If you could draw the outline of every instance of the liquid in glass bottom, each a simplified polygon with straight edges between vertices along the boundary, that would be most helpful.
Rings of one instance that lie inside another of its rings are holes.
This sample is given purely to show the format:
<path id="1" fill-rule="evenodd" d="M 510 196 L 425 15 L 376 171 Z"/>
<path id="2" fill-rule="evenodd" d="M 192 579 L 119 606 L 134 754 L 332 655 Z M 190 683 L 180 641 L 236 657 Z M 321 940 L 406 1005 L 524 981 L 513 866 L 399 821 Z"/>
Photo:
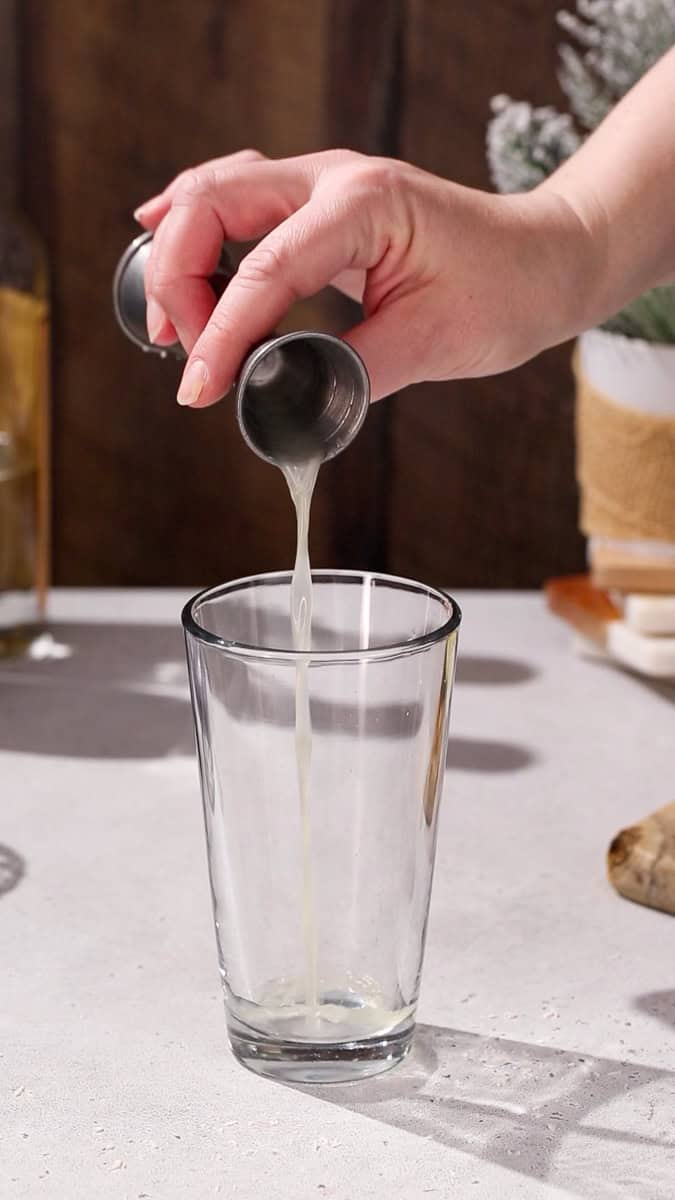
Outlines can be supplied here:
<path id="1" fill-rule="evenodd" d="M 353 981 L 353 985 L 342 989 L 319 986 L 316 1007 L 304 1002 L 304 979 L 279 981 L 263 993 L 259 1003 L 228 996 L 228 1031 L 233 1052 L 244 1065 L 257 1073 L 292 1082 L 309 1083 L 346 1082 L 379 1074 L 400 1062 L 410 1050 L 414 1025 L 414 1004 L 393 1010 L 386 1007 L 369 981 Z"/>

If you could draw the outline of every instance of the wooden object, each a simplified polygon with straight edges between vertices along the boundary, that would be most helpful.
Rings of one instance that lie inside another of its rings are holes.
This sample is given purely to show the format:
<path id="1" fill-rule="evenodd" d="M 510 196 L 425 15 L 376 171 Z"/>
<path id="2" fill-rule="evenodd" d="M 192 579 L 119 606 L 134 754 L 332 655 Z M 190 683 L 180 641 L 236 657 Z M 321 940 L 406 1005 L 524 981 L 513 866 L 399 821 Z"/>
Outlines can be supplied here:
<path id="1" fill-rule="evenodd" d="M 552 579 L 545 584 L 545 592 L 549 608 L 584 636 L 603 648 L 607 646 L 608 623 L 621 619 L 621 611 L 607 593 L 594 587 L 588 575 L 577 575 L 568 577 Z"/>
<path id="2" fill-rule="evenodd" d="M 675 593 L 675 562 L 670 562 L 662 556 L 631 555 L 628 550 L 618 550 L 611 547 L 595 546 L 592 553 L 592 569 L 593 581 L 597 587 L 613 589 L 625 592 L 649 592 L 661 594 Z"/>
<path id="3" fill-rule="evenodd" d="M 675 637 L 662 637 L 647 636 L 632 629 L 623 618 L 621 610 L 606 592 L 595 587 L 588 576 L 575 576 L 569 578 L 555 579 L 548 582 L 545 589 L 549 607 L 581 635 L 621 665 L 647 676 L 664 679 L 675 679 Z"/>
<path id="4" fill-rule="evenodd" d="M 111 315 L 111 280 L 116 259 L 135 231 L 131 210 L 185 166 L 250 144 L 276 157 L 320 149 L 324 144 L 324 89 L 329 52 L 325 0 L 309 7 L 300 0 L 284 0 L 273 6 L 261 0 L 242 5 L 167 0 L 159 14 L 152 6 L 119 6 L 111 0 L 66 0 L 59 6 L 28 0 L 22 7 L 26 110 L 23 183 L 26 207 L 47 240 L 52 264 L 55 308 L 54 401 L 55 580 L 67 584 L 201 584 L 292 564 L 295 520 L 282 477 L 244 449 L 229 401 L 201 413 L 181 411 L 175 403 L 178 367 L 144 357 L 121 335 Z M 340 461 L 321 473 L 312 514 L 312 556 L 317 566 L 370 564 L 380 545 L 378 430 L 376 421 Z M 323 297 L 302 306 L 297 323 L 338 330 L 353 320 Z"/>
<path id="5" fill-rule="evenodd" d="M 608 850 L 608 872 L 610 881 L 619 893 L 631 900 L 675 915 L 675 802 L 658 810 L 635 825 L 621 831 L 613 840 Z"/>
<path id="6" fill-rule="evenodd" d="M 16 198 L 16 165 L 18 138 L 18 104 L 16 0 L 0 0 L 0 207 L 13 205 Z"/>
<path id="7" fill-rule="evenodd" d="M 624 618 L 629 627 L 641 633 L 652 635 L 675 635 L 675 594 L 663 596 L 633 593 L 626 595 L 623 599 Z"/>
<path id="8" fill-rule="evenodd" d="M 561 348 L 516 371 L 494 378 L 422 385 L 408 390 L 395 400 L 389 427 L 388 566 L 394 571 L 457 586 L 538 587 L 550 575 L 584 569 L 583 541 L 577 530 L 577 501 L 574 471 L 573 396 L 569 348 Z M 491 188 L 485 161 L 485 134 L 492 94 L 499 91 L 540 103 L 560 101 L 556 83 L 557 47 L 560 37 L 554 0 L 524 0 L 515 8 L 511 5 L 476 5 L 443 5 L 434 0 L 410 0 L 407 6 L 399 154 L 424 168 L 471 186 Z M 505 313 L 511 301 L 507 291 L 503 297 Z"/>

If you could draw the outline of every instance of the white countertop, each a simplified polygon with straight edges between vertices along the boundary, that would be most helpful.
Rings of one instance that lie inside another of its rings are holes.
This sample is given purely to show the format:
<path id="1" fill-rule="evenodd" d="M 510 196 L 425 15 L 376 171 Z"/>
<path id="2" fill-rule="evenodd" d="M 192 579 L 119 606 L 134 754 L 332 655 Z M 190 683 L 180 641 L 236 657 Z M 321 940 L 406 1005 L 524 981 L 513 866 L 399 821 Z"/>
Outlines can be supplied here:
<path id="1" fill-rule="evenodd" d="M 607 665 L 573 658 L 566 633 L 535 595 L 465 593 L 450 753 L 416 1049 L 403 1067 L 365 1084 L 302 1090 L 263 1081 L 237 1066 L 227 1049 L 208 893 L 203 832 L 179 629 L 183 592 L 60 592 L 53 594 L 53 636 L 73 653 L 63 660 L 0 662 L 0 859 L 0 1196 L 71 1200 L 236 1197 L 242 1200 L 415 1200 L 422 1196 L 497 1200 L 562 1198 L 666 1200 L 675 1194 L 675 925 L 672 918 L 620 900 L 604 880 L 604 852 L 615 831 L 675 797 L 675 688 L 646 684 Z"/>

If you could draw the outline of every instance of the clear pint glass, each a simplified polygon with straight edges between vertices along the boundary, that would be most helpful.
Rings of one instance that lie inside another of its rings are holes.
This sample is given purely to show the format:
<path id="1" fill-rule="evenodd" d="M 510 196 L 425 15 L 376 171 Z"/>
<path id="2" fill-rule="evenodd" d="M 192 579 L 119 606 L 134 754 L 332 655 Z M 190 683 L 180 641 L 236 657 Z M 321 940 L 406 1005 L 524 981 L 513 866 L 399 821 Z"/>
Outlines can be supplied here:
<path id="1" fill-rule="evenodd" d="M 290 615 L 290 572 L 246 578 L 202 592 L 188 603 L 183 614 L 198 751 L 218 954 L 230 1042 L 237 1059 L 258 1073 L 298 1082 L 346 1081 L 372 1075 L 398 1063 L 409 1050 L 414 1028 L 433 870 L 438 812 L 445 767 L 448 722 L 460 611 L 444 593 L 409 580 L 372 573 L 313 571 L 313 613 L 311 651 L 293 651 Z M 308 697 L 312 731 L 298 725 L 302 694 Z"/>

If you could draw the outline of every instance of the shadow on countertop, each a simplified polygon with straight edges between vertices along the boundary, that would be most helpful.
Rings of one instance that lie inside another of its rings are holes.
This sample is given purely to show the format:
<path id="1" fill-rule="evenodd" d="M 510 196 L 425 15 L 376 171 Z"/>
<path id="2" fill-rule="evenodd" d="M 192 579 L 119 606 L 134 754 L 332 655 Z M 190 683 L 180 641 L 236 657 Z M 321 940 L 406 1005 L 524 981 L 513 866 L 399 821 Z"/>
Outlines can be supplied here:
<path id="1" fill-rule="evenodd" d="M 579 661 L 591 664 L 595 670 L 620 676 L 631 682 L 638 690 L 650 692 L 671 705 L 675 705 L 675 680 L 650 677 L 633 670 L 619 662 L 606 657 L 596 656 L 591 653 L 586 660 L 583 655 L 579 656 Z"/>
<path id="2" fill-rule="evenodd" d="M 532 665 L 517 659 L 484 655 L 463 655 L 460 646 L 456 669 L 456 683 L 461 684 L 497 686 L 514 685 L 528 682 L 537 677 L 539 673 Z"/>
<path id="3" fill-rule="evenodd" d="M 526 746 L 510 742 L 454 736 L 451 720 L 446 766 L 452 769 L 488 774 L 518 771 L 533 765 L 537 760 L 536 754 Z M 530 664 L 517 659 L 484 655 L 462 655 L 460 648 L 456 664 L 455 684 L 461 687 L 468 685 L 495 687 L 517 685 L 531 681 L 540 673 Z"/>
<path id="4" fill-rule="evenodd" d="M 5 686 L 0 711 L 0 750 L 76 758 L 142 759 L 193 754 L 194 747 L 182 634 L 178 625 L 110 623 L 52 623 L 49 628 L 54 656 L 37 659 L 26 657 L 0 662 L 0 687 Z M 366 732 L 370 738 L 409 737 L 417 732 L 423 715 L 419 703 L 403 698 L 367 710 L 364 727 L 355 707 L 324 703 L 320 698 L 312 701 L 312 719 L 317 731 L 339 726 L 342 733 Z M 522 770 L 536 760 L 534 754 L 523 745 L 451 735 L 448 754 L 449 768 L 490 774 Z M 535 674 L 526 664 L 509 659 L 467 656 L 458 672 L 459 683 L 489 686 L 524 682 Z M 260 722 L 260 697 L 268 683 L 260 672 L 260 691 L 251 688 L 251 669 L 234 662 L 223 704 L 242 721 Z M 273 704 L 264 704 L 265 722 L 291 727 L 294 723 L 294 692 L 291 685 L 277 689 Z"/>
<path id="5" fill-rule="evenodd" d="M 26 656 L 0 662 L 0 749 L 21 753 L 35 753 L 62 757 L 126 759 L 193 754 L 193 740 L 182 636 L 179 627 L 106 623 L 53 623 L 49 626 L 54 656 L 35 660 Z"/>
<path id="6" fill-rule="evenodd" d="M 675 989 L 665 989 L 665 990 L 642 994 L 636 997 L 634 1001 L 634 1007 L 639 1011 L 662 1022 L 671 1030 L 675 1032 Z"/>
<path id="7" fill-rule="evenodd" d="M 635 676 L 635 678 L 641 685 L 649 690 L 655 695 L 659 697 L 671 705 L 675 705 L 675 681 L 652 679 L 648 679 L 641 676 Z"/>
<path id="8" fill-rule="evenodd" d="M 13 890 L 22 880 L 26 872 L 25 860 L 14 850 L 5 844 L 0 844 L 0 897 Z"/>
<path id="9" fill-rule="evenodd" d="M 518 743 L 453 736 L 451 724 L 447 755 L 447 767 L 451 770 L 455 769 L 486 774 L 491 774 L 518 771 L 533 765 L 537 760 L 537 755 L 527 747 Z"/>
<path id="10" fill-rule="evenodd" d="M 410 1057 L 392 1072 L 354 1085 L 300 1088 L 319 1099 L 452 1148 L 520 1174 L 558 1186 L 585 1200 L 661 1200 L 672 1193 L 675 1134 L 672 1123 L 672 1101 L 675 1073 L 647 1066 L 554 1048 L 427 1025 L 419 1025 Z M 635 1161 L 636 1152 L 641 1146 L 645 1152 Z M 616 1107 L 600 1116 L 597 1110 Z"/>

